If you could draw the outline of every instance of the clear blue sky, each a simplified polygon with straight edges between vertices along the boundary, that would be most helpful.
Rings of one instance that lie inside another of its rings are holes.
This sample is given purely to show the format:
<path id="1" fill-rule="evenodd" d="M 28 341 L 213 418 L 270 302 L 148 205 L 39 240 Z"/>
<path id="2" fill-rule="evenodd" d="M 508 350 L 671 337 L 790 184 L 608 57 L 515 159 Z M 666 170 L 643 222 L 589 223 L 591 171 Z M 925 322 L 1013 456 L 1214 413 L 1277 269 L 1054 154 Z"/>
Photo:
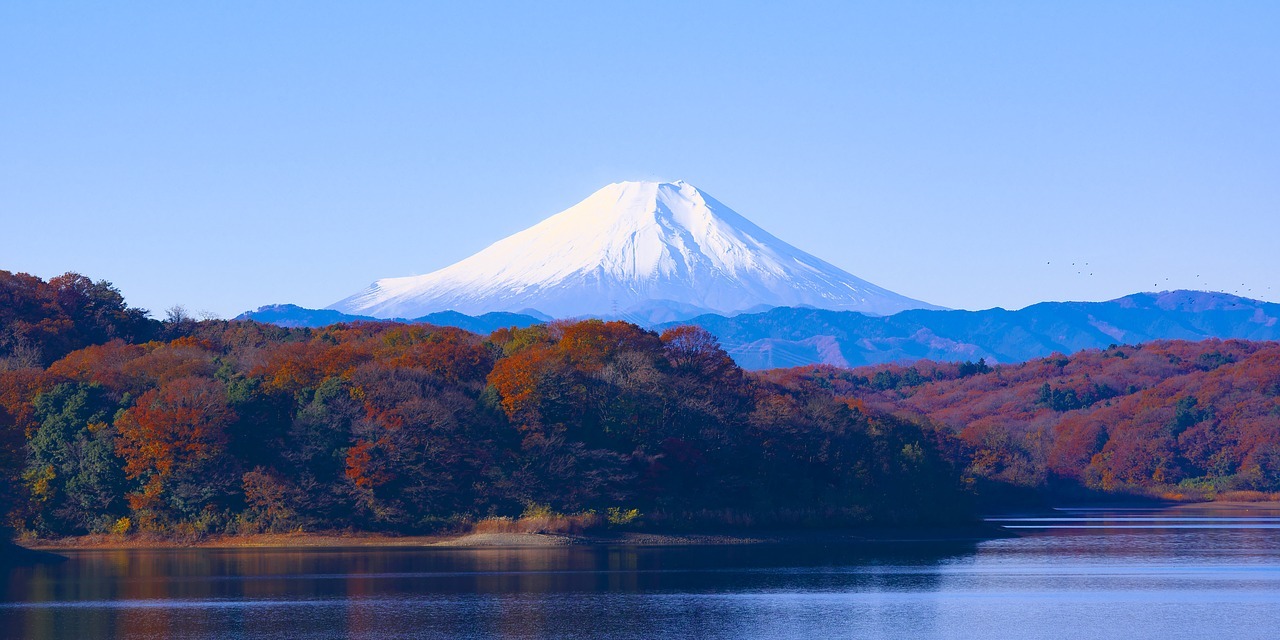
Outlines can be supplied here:
<path id="1" fill-rule="evenodd" d="M 51 276 L 71 269 L 115 282 L 133 303 L 159 312 L 175 303 L 228 316 L 274 301 L 325 306 L 381 277 L 424 273 L 446 265 L 572 204 L 609 181 L 684 178 L 791 243 L 862 277 L 907 295 L 954 308 L 1019 307 L 1041 300 L 1101 300 L 1152 288 L 1209 288 L 1280 301 L 1280 2 L 1020 2 L 784 3 L 753 9 L 746 3 L 456 3 L 187 2 L 125 3 L 9 2 L 0 6 L 0 268 Z"/>

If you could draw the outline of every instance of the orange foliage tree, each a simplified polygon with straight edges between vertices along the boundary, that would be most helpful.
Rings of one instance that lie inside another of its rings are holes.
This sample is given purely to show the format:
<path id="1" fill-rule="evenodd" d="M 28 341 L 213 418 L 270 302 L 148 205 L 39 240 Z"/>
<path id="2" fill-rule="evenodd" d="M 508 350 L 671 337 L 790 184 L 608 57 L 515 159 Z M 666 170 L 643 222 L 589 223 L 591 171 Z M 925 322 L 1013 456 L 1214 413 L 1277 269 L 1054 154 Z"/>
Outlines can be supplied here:
<path id="1" fill-rule="evenodd" d="M 142 489 L 129 497 L 131 508 L 159 517 L 171 511 L 188 517 L 211 505 L 217 497 L 221 458 L 227 445 L 226 428 L 236 417 L 228 404 L 224 386 L 214 379 L 189 377 L 174 380 L 141 395 L 132 407 L 120 414 L 114 423 L 118 432 L 117 452 L 125 462 L 125 475 L 142 483 Z"/>

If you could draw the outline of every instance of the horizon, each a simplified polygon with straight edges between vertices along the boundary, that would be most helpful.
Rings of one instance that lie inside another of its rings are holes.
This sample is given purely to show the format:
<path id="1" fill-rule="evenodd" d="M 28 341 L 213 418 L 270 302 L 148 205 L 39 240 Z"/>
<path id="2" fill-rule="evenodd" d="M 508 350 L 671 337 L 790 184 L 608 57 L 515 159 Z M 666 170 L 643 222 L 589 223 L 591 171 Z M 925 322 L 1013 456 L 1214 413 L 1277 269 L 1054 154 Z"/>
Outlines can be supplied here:
<path id="1" fill-rule="evenodd" d="M 885 317 L 908 311 L 917 312 L 957 312 L 977 313 L 999 310 L 1017 312 L 1040 304 L 1092 304 L 1111 303 L 1137 296 L 1150 296 L 1157 297 L 1174 294 L 1198 294 L 1270 304 L 1279 303 L 1222 292 L 1187 289 L 1172 289 L 1168 290 L 1139 291 L 1105 300 L 1042 300 L 1018 308 L 994 307 L 974 309 L 939 308 L 935 309 L 910 309 L 888 314 L 878 314 L 856 311 L 828 309 L 806 305 L 782 306 L 761 310 L 748 310 L 724 313 L 710 312 L 706 314 L 728 318 L 743 315 L 765 314 L 776 309 L 803 309 L 844 313 L 856 313 L 873 317 Z M 432 312 L 428 315 L 458 314 L 466 317 L 477 318 L 490 315 L 524 315 L 541 322 L 561 320 L 573 321 L 591 319 L 622 320 L 641 326 L 661 326 L 681 323 L 681 320 L 653 323 L 640 320 L 632 321 L 621 315 L 591 314 L 560 318 L 546 314 L 537 309 L 529 308 L 518 311 L 493 311 L 482 314 L 467 314 L 451 309 Z M 259 312 L 292 307 L 307 311 L 326 311 L 354 317 L 366 317 L 378 320 L 413 322 L 420 318 L 363 316 L 326 307 L 310 308 L 292 303 L 271 303 L 242 312 L 236 316 L 221 319 L 232 320 Z M 154 310 L 146 309 L 151 317 L 158 319 L 162 316 Z M 182 311 L 193 311 L 184 307 Z"/>
<path id="2" fill-rule="evenodd" d="M 86 3 L 60 6 L 12 5 L 0 8 L 0 61 L 14 90 L 0 105 L 0 205 L 12 234 L 0 268 L 47 278 L 70 270 L 115 283 L 129 301 L 158 315 L 175 304 L 229 318 L 271 303 L 323 308 L 377 279 L 433 272 L 565 209 L 606 183 L 661 175 L 696 185 L 785 242 L 890 291 L 953 309 L 1021 308 L 1043 301 L 1102 301 L 1155 290 L 1202 290 L 1276 303 L 1280 255 L 1270 247 L 1280 224 L 1280 43 L 1273 37 L 1280 7 L 1262 3 L 1219 12 L 1208 6 L 1159 7 L 1102 5 L 945 7 L 813 5 L 797 10 L 699 5 L 655 29 L 618 9 L 592 6 L 510 9 L 492 17 L 479 9 L 378 5 L 375 11 L 337 6 L 97 7 Z M 1072 267 L 1088 262 L 1094 276 Z"/>

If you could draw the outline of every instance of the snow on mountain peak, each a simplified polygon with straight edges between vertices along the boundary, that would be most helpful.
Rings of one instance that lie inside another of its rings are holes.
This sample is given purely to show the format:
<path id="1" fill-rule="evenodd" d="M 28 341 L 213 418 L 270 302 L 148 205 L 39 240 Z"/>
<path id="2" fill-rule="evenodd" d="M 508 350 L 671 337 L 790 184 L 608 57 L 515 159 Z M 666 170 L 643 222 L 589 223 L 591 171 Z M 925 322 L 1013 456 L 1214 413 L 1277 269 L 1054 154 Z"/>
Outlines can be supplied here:
<path id="1" fill-rule="evenodd" d="M 418 317 L 435 311 L 453 310 L 468 314 L 535 309 L 555 317 L 594 315 L 616 316 L 632 308 L 659 303 L 687 311 L 730 313 L 775 306 L 807 306 L 885 314 L 913 308 L 937 308 L 871 284 L 783 242 L 687 182 L 634 181 L 609 184 L 568 209 L 504 239 L 459 262 L 426 275 L 382 279 L 329 308 L 376 317 Z"/>

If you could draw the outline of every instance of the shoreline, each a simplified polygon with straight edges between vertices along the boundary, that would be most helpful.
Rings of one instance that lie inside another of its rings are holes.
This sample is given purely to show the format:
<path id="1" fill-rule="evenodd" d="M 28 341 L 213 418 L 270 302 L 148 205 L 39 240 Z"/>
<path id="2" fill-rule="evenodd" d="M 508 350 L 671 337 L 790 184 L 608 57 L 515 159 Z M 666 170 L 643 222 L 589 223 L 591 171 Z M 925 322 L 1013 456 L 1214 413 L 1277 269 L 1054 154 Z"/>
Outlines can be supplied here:
<path id="1" fill-rule="evenodd" d="M 964 543 L 1018 536 L 1009 530 L 983 521 L 974 523 L 932 526 L 782 530 L 662 531 L 631 531 L 570 534 L 551 533 L 477 532 L 407 535 L 338 531 L 211 535 L 190 539 L 168 538 L 159 536 L 98 534 L 60 538 L 13 539 L 10 545 L 21 553 L 43 554 L 47 552 L 103 550 L 262 549 L 444 549 L 590 547 L 626 546 L 633 547 L 799 544 L 829 544 Z M 1175 512 L 1210 510 L 1240 513 L 1263 511 L 1272 514 L 1280 509 L 1280 502 L 1209 501 L 1201 502 L 1163 503 L 1159 508 Z M 1090 505 L 1099 509 L 1126 507 L 1116 504 Z M 1154 503 L 1143 501 L 1143 509 Z M 1047 508 L 1044 513 L 1053 513 L 1055 508 Z"/>
<path id="2" fill-rule="evenodd" d="M 379 534 L 330 532 L 258 534 L 210 536 L 194 540 L 180 540 L 135 536 L 91 535 L 54 539 L 14 540 L 15 544 L 30 550 L 43 552 L 109 550 L 256 549 L 439 549 L 593 547 L 627 546 L 634 547 L 806 544 L 967 543 L 1010 536 L 1004 529 L 983 523 L 968 525 L 910 528 L 708 532 L 628 532 L 593 534 L 508 533 L 471 533 L 406 536 Z"/>

